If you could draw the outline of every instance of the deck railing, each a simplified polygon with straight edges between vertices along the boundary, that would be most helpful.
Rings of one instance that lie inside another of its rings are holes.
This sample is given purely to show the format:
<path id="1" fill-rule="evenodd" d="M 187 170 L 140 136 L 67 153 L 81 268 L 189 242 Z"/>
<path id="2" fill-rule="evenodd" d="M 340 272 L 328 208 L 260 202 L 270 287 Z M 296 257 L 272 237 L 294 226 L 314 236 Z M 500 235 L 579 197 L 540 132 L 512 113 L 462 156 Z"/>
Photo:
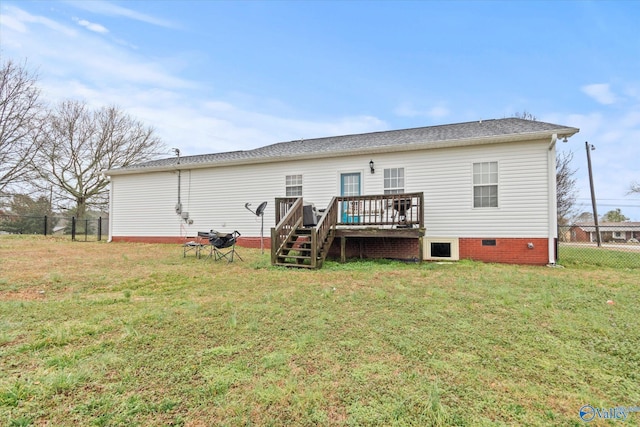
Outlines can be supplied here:
<path id="1" fill-rule="evenodd" d="M 334 197 L 327 208 L 321 216 L 316 227 L 318 244 L 322 245 L 326 240 L 330 233 L 332 229 L 334 229 L 337 223 L 337 214 L 338 204 L 337 199 L 338 198 Z"/>
<path id="2" fill-rule="evenodd" d="M 312 249 L 312 265 L 317 266 L 323 263 L 327 255 L 335 234 L 332 234 L 336 227 L 337 223 L 337 216 L 338 202 L 335 196 L 331 201 L 326 209 L 321 216 L 315 228 L 312 229 L 311 239 Z"/>
<path id="3" fill-rule="evenodd" d="M 417 193 L 408 193 L 358 196 L 343 196 L 337 197 L 338 209 L 337 225 L 344 226 L 385 226 L 401 228 L 424 228 L 424 215 L 423 192 Z"/>
<path id="4" fill-rule="evenodd" d="M 278 255 L 289 238 L 293 234 L 297 228 L 301 227 L 303 222 L 303 198 L 276 198 L 276 227 L 272 229 L 271 236 L 271 243 L 272 249 L 271 251 L 272 263 L 276 263 Z"/>
<path id="5" fill-rule="evenodd" d="M 424 228 L 424 197 L 422 192 L 410 193 L 354 196 L 337 196 L 332 199 L 318 223 L 320 229 L 326 221 L 324 218 L 328 218 L 330 223 L 334 222 L 330 217 L 335 215 L 335 224 L 342 226 L 385 226 L 403 228 Z M 294 207 L 300 211 L 296 215 L 303 216 L 303 203 L 299 197 L 275 198 L 276 208 L 276 224 L 279 224 Z"/>
<path id="6" fill-rule="evenodd" d="M 297 201 L 301 199 L 300 197 L 279 197 L 275 199 L 275 222 L 277 226 L 280 222 L 289 212 Z M 302 209 L 302 205 L 298 209 Z"/>

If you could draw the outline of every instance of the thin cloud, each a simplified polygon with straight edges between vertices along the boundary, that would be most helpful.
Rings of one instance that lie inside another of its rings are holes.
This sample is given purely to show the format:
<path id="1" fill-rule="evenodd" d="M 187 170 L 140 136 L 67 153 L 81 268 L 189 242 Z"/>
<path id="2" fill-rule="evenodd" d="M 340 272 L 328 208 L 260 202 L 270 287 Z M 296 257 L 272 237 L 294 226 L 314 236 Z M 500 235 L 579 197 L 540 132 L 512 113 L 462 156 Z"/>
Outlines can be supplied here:
<path id="1" fill-rule="evenodd" d="M 610 84 L 603 83 L 601 84 L 592 84 L 583 86 L 581 89 L 584 93 L 591 97 L 601 104 L 608 105 L 612 104 L 616 102 L 617 98 L 610 88 Z"/>
<path id="2" fill-rule="evenodd" d="M 78 33 L 73 29 L 68 27 L 48 18 L 41 16 L 33 15 L 19 8 L 12 6 L 4 7 L 1 24 L 21 33 L 26 33 L 30 30 L 26 24 L 39 24 L 64 35 L 69 36 L 74 36 Z"/>
<path id="3" fill-rule="evenodd" d="M 104 34 L 108 33 L 109 31 L 108 29 L 101 25 L 96 23 L 93 23 L 83 19 L 79 19 L 75 18 L 74 20 L 81 26 L 84 27 L 89 30 L 97 33 Z"/>
<path id="4" fill-rule="evenodd" d="M 70 0 L 65 2 L 66 3 L 74 7 L 94 13 L 110 16 L 122 17 L 158 26 L 169 28 L 175 28 L 179 27 L 175 23 L 149 15 L 145 14 L 105 1 L 82 1 Z"/>
<path id="5" fill-rule="evenodd" d="M 131 54 L 131 49 L 119 49 L 117 45 L 129 46 L 119 40 L 114 42 L 97 35 L 109 30 L 86 20 L 76 19 L 77 24 L 97 34 L 84 34 L 80 38 L 78 30 L 66 26 L 46 17 L 34 15 L 16 7 L 6 7 L 3 12 L 1 24 L 5 54 L 20 57 L 37 58 L 44 71 L 42 85 L 46 86 L 55 79 L 55 84 L 50 85 L 54 94 L 74 97 L 78 95 L 71 91 L 72 86 L 64 83 L 74 79 L 78 87 L 89 86 L 98 91 L 113 87 L 134 85 L 187 89 L 193 89 L 197 84 L 171 72 L 174 58 L 157 58 L 153 61 Z M 41 49 L 46 45 L 48 49 Z"/>
<path id="6" fill-rule="evenodd" d="M 226 102 L 216 100 L 190 101 L 165 92 L 164 96 L 157 96 L 156 103 L 133 103 L 128 110 L 154 124 L 159 134 L 168 145 L 179 146 L 184 153 L 194 154 L 251 149 L 261 146 L 289 140 L 306 139 L 336 135 L 354 134 L 387 129 L 388 125 L 380 119 L 369 116 L 337 117 L 316 121 L 286 118 L 266 112 L 247 110 Z"/>

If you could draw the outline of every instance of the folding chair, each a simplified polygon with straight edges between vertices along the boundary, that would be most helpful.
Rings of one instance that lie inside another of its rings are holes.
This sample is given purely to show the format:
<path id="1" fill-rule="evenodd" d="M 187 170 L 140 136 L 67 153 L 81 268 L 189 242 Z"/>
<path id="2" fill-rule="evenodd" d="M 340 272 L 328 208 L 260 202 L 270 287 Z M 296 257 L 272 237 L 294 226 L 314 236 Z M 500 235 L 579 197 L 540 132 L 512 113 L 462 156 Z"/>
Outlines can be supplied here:
<path id="1" fill-rule="evenodd" d="M 187 258 L 186 257 L 188 252 L 194 252 L 197 259 L 201 257 L 201 252 L 204 245 L 200 242 L 195 240 L 190 240 L 192 241 L 188 241 L 183 244 L 183 257 Z"/>
<path id="2" fill-rule="evenodd" d="M 242 262 L 243 260 L 238 252 L 235 249 L 237 238 L 241 235 L 237 230 L 232 233 L 221 233 L 211 230 L 209 233 L 210 252 L 208 257 L 213 256 L 215 261 L 221 260 L 223 258 L 227 260 L 227 262 L 233 262 L 234 256 L 238 257 Z"/>

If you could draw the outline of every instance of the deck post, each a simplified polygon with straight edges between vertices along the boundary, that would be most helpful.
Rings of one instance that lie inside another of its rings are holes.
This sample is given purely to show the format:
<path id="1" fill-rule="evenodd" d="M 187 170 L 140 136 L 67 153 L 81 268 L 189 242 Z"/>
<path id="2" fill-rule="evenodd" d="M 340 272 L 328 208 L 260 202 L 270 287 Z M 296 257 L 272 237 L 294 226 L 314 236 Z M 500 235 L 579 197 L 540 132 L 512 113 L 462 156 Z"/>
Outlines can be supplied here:
<path id="1" fill-rule="evenodd" d="M 318 254 L 317 247 L 317 227 L 316 229 L 315 227 L 311 229 L 310 241 L 311 239 L 311 248 L 310 257 L 311 255 L 310 262 L 311 268 L 316 268 L 317 266 L 317 252 Z"/>
<path id="2" fill-rule="evenodd" d="M 340 261 L 341 263 L 345 263 L 346 261 L 346 238 L 347 237 L 344 236 L 340 237 Z"/>
<path id="3" fill-rule="evenodd" d="M 277 238 L 277 233 L 276 228 L 271 228 L 271 262 L 272 264 L 276 264 L 277 260 L 277 247 L 278 243 Z"/>

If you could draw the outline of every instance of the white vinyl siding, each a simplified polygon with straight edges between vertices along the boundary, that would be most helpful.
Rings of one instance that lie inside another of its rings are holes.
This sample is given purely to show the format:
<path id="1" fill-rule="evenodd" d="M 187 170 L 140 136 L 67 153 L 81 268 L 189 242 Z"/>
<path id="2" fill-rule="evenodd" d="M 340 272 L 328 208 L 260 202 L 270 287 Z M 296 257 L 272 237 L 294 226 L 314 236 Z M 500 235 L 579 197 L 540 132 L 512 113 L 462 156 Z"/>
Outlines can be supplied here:
<path id="1" fill-rule="evenodd" d="M 488 147 L 473 147 L 432 151 L 415 171 L 411 161 L 404 167 L 411 176 L 411 184 L 406 187 L 407 192 L 424 191 L 425 217 L 426 236 L 491 238 L 510 237 L 548 237 L 549 200 L 548 196 L 547 167 L 548 143 L 544 141 L 497 145 Z M 499 208 L 485 209 L 473 209 L 473 174 L 472 165 L 479 160 L 494 161 L 499 162 Z M 414 186 L 414 182 L 420 182 L 419 186 Z"/>
<path id="2" fill-rule="evenodd" d="M 267 200 L 264 222 L 266 229 L 275 225 L 274 198 L 286 196 L 285 178 L 288 171 L 304 171 L 304 199 L 320 209 L 326 208 L 331 199 L 340 194 L 340 173 L 361 171 L 361 193 L 365 195 L 380 194 L 385 190 L 384 173 L 368 174 L 371 154 L 198 169 L 181 172 L 181 201 L 184 209 L 195 222 L 187 225 L 175 212 L 177 197 L 177 172 L 159 172 L 112 176 L 112 227 L 110 231 L 113 236 L 180 236 L 215 229 L 219 231 L 240 231 L 243 236 L 256 237 L 260 236 L 260 221 L 244 207 L 247 202 L 255 206 Z M 467 237 L 490 238 L 513 237 L 548 237 L 549 225 L 548 141 L 534 141 L 376 154 L 373 161 L 382 170 L 404 165 L 404 192 L 424 192 L 425 237 Z M 473 163 L 499 162 L 499 209 L 473 209 Z"/>

